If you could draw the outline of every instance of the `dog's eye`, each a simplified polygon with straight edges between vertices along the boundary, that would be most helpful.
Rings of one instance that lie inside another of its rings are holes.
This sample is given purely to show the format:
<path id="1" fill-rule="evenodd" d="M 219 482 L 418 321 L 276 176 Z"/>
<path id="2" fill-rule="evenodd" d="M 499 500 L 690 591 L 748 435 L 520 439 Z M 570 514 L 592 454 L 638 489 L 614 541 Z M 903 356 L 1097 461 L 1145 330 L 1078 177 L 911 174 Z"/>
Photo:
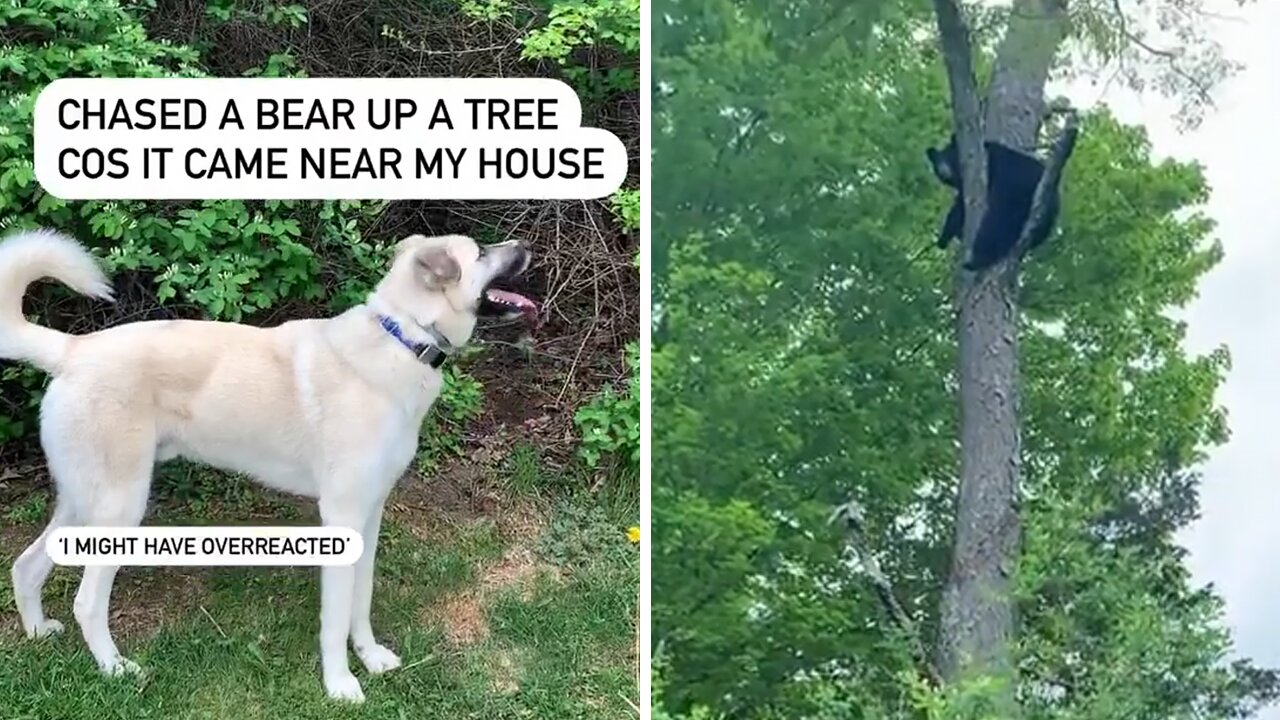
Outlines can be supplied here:
<path id="1" fill-rule="evenodd" d="M 487 246 L 478 246 L 478 259 L 481 259 L 485 257 L 487 253 Z"/>

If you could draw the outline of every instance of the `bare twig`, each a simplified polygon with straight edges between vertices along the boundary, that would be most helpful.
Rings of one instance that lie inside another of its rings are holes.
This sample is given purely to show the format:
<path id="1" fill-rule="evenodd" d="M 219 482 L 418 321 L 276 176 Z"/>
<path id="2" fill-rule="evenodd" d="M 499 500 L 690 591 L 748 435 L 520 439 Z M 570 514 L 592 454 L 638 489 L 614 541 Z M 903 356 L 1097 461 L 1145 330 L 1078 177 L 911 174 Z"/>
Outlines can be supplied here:
<path id="1" fill-rule="evenodd" d="M 1120 33 L 1128 40 L 1136 46 L 1150 54 L 1165 60 L 1171 71 L 1188 82 L 1200 101 L 1211 107 L 1215 107 L 1209 88 L 1203 81 L 1184 69 L 1179 62 L 1182 56 L 1176 51 L 1160 49 L 1151 45 L 1129 29 L 1128 20 L 1122 8 L 1119 0 L 1112 0 L 1113 7 Z"/>
<path id="2" fill-rule="evenodd" d="M 864 537 L 865 518 L 862 508 L 856 501 L 851 500 L 833 509 L 829 522 L 842 522 L 846 530 L 846 544 L 859 560 L 879 599 L 890 619 L 907 639 L 919 669 L 934 687 L 942 687 L 943 680 L 940 672 L 930 659 L 927 648 L 914 622 L 897 599 L 891 581 L 884 573 Z"/>
<path id="3" fill-rule="evenodd" d="M 201 612 L 208 618 L 215 628 L 224 639 L 229 639 L 227 635 L 205 607 L 201 604 L 200 607 Z"/>

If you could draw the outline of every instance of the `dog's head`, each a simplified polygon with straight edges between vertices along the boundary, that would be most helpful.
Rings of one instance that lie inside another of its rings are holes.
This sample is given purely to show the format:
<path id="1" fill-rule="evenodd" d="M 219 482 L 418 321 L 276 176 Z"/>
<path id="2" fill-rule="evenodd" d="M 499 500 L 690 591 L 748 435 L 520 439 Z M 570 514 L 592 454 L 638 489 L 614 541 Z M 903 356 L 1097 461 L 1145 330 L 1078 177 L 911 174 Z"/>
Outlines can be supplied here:
<path id="1" fill-rule="evenodd" d="M 424 326 L 434 324 L 456 344 L 467 342 L 479 317 L 511 318 L 521 316 L 536 317 L 539 308 L 533 301 L 509 288 L 530 265 L 533 253 L 519 241 L 483 246 L 469 237 L 458 235 L 436 236 L 411 235 L 398 243 L 391 269 L 376 291 L 380 298 Z"/>

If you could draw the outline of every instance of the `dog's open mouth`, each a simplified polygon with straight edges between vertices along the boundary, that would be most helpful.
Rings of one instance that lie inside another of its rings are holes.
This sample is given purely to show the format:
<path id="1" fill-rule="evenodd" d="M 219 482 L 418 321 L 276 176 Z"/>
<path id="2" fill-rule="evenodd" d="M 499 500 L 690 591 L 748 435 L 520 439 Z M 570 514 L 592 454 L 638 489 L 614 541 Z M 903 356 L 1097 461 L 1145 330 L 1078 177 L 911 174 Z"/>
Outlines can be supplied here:
<path id="1" fill-rule="evenodd" d="M 532 325 L 538 325 L 539 308 L 536 302 L 511 288 L 513 282 L 527 270 L 531 261 L 531 254 L 522 246 L 516 245 L 514 249 L 506 247 L 505 265 L 502 270 L 496 273 L 483 292 L 478 311 L 480 315 L 508 319 L 523 317 Z"/>
<path id="2" fill-rule="evenodd" d="M 486 289 L 480 309 L 482 315 L 497 316 L 508 318 L 524 316 L 531 322 L 536 322 L 539 310 L 537 304 L 526 296 L 512 290 L 492 286 Z"/>
<path id="3" fill-rule="evenodd" d="M 516 255 L 505 270 L 493 278 L 483 293 L 479 311 L 481 315 L 506 319 L 525 317 L 530 324 L 537 325 L 539 310 L 537 303 L 511 288 L 514 281 L 528 268 L 530 257 L 523 249 L 520 254 Z"/>

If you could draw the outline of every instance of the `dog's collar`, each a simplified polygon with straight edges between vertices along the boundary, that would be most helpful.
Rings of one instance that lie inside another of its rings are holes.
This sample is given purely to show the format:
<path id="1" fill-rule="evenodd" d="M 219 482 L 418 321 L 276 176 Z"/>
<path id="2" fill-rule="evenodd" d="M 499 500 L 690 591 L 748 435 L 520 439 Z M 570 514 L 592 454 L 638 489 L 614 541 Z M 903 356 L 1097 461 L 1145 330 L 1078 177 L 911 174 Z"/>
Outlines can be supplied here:
<path id="1" fill-rule="evenodd" d="M 450 354 L 454 351 L 454 346 L 433 326 L 421 328 L 431 339 L 428 343 L 420 343 L 407 338 L 403 333 L 399 324 L 393 319 L 384 315 L 379 315 L 378 319 L 381 326 L 384 330 L 412 352 L 419 361 L 435 369 L 440 368 Z"/>

